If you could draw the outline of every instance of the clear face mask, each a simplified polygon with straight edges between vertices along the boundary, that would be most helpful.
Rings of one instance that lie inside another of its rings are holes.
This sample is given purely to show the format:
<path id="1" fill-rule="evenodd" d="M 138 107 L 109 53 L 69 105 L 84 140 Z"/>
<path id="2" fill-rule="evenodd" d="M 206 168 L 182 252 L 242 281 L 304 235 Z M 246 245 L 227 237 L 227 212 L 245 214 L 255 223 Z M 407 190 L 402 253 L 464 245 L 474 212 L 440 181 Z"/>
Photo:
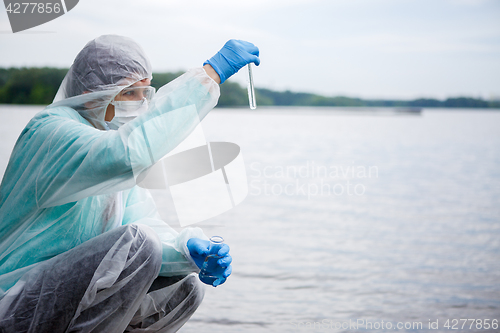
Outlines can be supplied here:
<path id="1" fill-rule="evenodd" d="M 141 86 L 137 87 L 128 87 L 118 94 L 120 100 L 113 99 L 111 102 L 115 109 L 115 116 L 107 125 L 112 129 L 116 129 L 134 119 L 148 110 L 149 102 L 153 97 L 155 92 L 154 87 L 146 86 L 147 87 Z"/>

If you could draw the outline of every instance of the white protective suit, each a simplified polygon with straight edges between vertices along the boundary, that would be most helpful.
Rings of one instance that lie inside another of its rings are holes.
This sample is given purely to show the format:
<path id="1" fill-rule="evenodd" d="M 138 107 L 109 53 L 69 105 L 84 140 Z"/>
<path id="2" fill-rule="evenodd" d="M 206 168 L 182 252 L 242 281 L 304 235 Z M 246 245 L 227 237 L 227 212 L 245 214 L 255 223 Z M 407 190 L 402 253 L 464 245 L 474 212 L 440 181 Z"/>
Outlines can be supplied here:
<path id="1" fill-rule="evenodd" d="M 146 78 L 152 79 L 150 63 L 139 46 L 128 38 L 108 34 L 89 42 L 78 55 L 62 83 L 53 103 L 33 118 L 22 132 L 14 148 L 0 188 L 0 332 L 122 332 L 126 329 L 135 332 L 150 331 L 167 332 L 176 331 L 198 306 L 204 294 L 197 277 L 188 274 L 199 271 L 186 246 L 187 240 L 194 237 L 207 239 L 199 228 L 187 228 L 178 233 L 161 220 L 148 190 L 136 186 L 137 178 L 180 143 L 216 104 L 220 93 L 218 84 L 207 75 L 203 68 L 193 69 L 160 89 L 151 102 L 148 111 L 116 130 L 107 130 L 104 119 L 107 105 L 122 89 Z M 16 316 L 23 319 L 16 330 Z M 58 323 L 47 324 L 58 317 Z M 156 279 L 158 275 L 171 278 Z M 179 319 L 185 313 L 187 318 Z"/>

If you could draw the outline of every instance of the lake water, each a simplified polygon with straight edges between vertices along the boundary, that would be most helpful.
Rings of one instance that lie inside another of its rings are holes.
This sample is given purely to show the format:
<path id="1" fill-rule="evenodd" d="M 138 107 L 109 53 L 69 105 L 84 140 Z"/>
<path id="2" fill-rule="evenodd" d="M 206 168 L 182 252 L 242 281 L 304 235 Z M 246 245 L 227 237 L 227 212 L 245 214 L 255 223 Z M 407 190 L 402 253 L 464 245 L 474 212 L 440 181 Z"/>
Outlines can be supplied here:
<path id="1" fill-rule="evenodd" d="M 216 288 L 207 287 L 204 303 L 180 332 L 324 332 L 388 331 L 440 332 L 461 331 L 494 332 L 493 319 L 500 321 L 500 112 L 483 110 L 424 110 L 421 115 L 398 114 L 389 109 L 375 111 L 336 109 L 283 108 L 250 110 L 215 110 L 203 121 L 203 128 L 209 141 L 228 141 L 240 144 L 248 173 L 249 194 L 246 200 L 234 209 L 214 219 L 226 226 L 205 228 L 208 235 L 220 234 L 232 248 L 233 274 L 224 285 Z M 0 175 L 4 172 L 14 141 L 26 123 L 42 107 L 13 107 L 0 105 Z M 481 319 L 465 323 L 459 319 Z"/>

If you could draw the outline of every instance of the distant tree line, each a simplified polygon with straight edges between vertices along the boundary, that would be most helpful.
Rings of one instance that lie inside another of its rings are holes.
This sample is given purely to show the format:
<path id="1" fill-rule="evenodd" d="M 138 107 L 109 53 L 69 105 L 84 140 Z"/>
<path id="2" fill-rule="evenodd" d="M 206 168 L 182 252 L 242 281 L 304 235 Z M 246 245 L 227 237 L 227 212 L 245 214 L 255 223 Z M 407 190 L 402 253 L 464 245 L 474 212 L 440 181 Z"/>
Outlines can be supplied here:
<path id="1" fill-rule="evenodd" d="M 354 107 L 414 107 L 465 108 L 500 108 L 500 101 L 488 101 L 480 99 L 465 97 L 449 98 L 445 100 L 429 99 L 418 99 L 409 101 L 399 100 L 370 100 L 340 96 L 336 97 L 329 97 L 308 93 L 300 93 L 288 91 L 283 92 L 256 88 L 257 104 L 261 106 L 316 106 L 327 107 L 331 106 Z M 68 69 L 42 67 L 44 68 L 0 68 L 0 104 L 50 104 L 54 97 Z M 247 90 L 236 83 L 228 81 L 221 86 L 221 95 L 218 106 L 223 107 L 229 107 L 248 106 Z M 182 71 L 175 73 L 154 73 L 152 83 L 157 89 L 181 75 Z"/>
<path id="2" fill-rule="evenodd" d="M 60 84 L 68 69 L 46 68 L 0 68 L 0 103 L 9 104 L 50 104 L 54 97 Z"/>

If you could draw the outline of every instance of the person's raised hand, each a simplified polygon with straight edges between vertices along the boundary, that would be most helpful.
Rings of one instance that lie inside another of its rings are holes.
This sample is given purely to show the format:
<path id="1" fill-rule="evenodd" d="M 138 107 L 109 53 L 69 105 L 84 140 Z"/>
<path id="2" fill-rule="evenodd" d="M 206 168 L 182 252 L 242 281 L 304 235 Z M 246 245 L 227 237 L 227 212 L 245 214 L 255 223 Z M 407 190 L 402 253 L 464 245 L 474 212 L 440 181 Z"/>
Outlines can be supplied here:
<path id="1" fill-rule="evenodd" d="M 231 76 L 237 72 L 243 67 L 249 63 L 253 63 L 258 66 L 260 64 L 259 49 L 251 43 L 240 40 L 230 39 L 218 53 L 204 63 L 203 65 L 209 64 L 216 71 L 220 78 L 221 84 Z"/>

